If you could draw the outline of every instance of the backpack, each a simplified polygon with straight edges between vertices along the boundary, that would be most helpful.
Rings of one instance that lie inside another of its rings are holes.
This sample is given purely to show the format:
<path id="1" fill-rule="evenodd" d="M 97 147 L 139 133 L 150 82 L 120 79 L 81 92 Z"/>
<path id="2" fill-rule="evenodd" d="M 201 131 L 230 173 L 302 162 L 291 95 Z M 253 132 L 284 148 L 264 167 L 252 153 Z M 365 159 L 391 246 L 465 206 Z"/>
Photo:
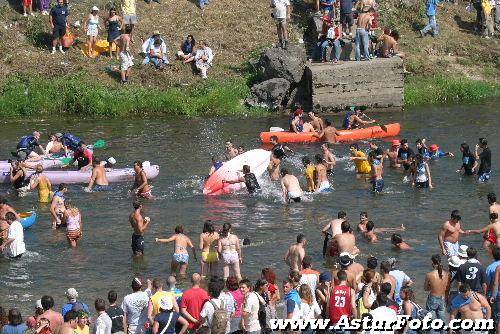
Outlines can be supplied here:
<path id="1" fill-rule="evenodd" d="M 256 295 L 259 301 L 258 319 L 261 327 L 261 333 L 263 334 L 272 332 L 271 331 L 267 322 L 267 312 L 268 314 L 267 305 L 265 300 L 263 304 L 262 299 L 262 298 L 258 293 L 254 292 Z"/>
<path id="2" fill-rule="evenodd" d="M 370 310 L 366 308 L 365 304 L 364 306 L 363 296 L 366 289 L 366 284 L 361 290 L 358 295 L 358 297 L 356 300 L 356 306 L 358 314 L 359 318 L 360 317 L 364 314 L 366 314 L 370 312 Z"/>
<path id="3" fill-rule="evenodd" d="M 214 308 L 214 312 L 211 325 L 211 334 L 225 334 L 228 324 L 229 319 L 229 315 L 228 311 L 224 308 L 224 303 L 221 299 L 221 305 L 219 308 L 212 300 L 208 301 L 211 303 Z"/>

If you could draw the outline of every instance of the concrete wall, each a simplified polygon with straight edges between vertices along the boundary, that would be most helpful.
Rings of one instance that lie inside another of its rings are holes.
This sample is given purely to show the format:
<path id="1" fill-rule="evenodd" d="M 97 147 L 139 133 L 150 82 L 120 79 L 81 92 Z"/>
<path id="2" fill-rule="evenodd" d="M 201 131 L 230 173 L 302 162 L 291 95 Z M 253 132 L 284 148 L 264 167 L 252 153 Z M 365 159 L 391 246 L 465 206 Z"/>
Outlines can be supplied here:
<path id="1" fill-rule="evenodd" d="M 342 61 L 338 64 L 326 63 L 310 63 L 307 67 L 309 83 L 312 99 L 312 108 L 317 111 L 328 112 L 342 110 L 347 106 L 362 105 L 372 108 L 383 108 L 400 109 L 404 106 L 403 97 L 404 74 L 403 61 L 398 56 L 388 59 L 375 59 L 368 61 Z"/>

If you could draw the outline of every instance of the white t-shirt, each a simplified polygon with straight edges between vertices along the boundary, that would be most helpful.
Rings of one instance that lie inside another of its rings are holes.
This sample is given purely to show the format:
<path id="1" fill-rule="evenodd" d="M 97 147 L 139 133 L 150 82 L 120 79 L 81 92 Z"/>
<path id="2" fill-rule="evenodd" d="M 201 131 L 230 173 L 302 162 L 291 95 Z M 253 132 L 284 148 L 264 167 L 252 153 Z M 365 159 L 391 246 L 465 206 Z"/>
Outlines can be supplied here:
<path id="1" fill-rule="evenodd" d="M 112 321 L 108 314 L 104 312 L 96 319 L 96 321 L 93 334 L 111 334 L 112 322 Z"/>
<path id="2" fill-rule="evenodd" d="M 253 292 L 251 292 L 245 299 L 243 307 L 243 312 L 250 313 L 249 317 L 245 321 L 245 327 L 247 332 L 261 331 L 261 327 L 258 318 L 258 313 L 260 306 L 260 296 Z"/>
<path id="3" fill-rule="evenodd" d="M 162 41 L 162 42 L 159 46 L 155 46 L 154 43 L 155 42 L 151 43 L 150 48 L 149 50 L 153 50 L 154 55 L 159 55 L 161 52 L 165 57 L 166 52 L 167 52 L 166 48 L 166 44 Z"/>
<path id="4" fill-rule="evenodd" d="M 313 273 L 305 273 L 307 274 L 302 274 L 301 277 L 299 284 L 301 285 L 305 284 L 309 286 L 312 292 L 313 300 L 315 300 L 315 293 L 318 281 L 318 275 Z"/>
<path id="5" fill-rule="evenodd" d="M 4 254 L 8 257 L 15 257 L 22 254 L 26 251 L 24 240 L 24 234 L 22 224 L 18 221 L 13 221 L 9 227 L 7 239 L 14 239 L 14 241 L 4 250 Z"/>
<path id="6" fill-rule="evenodd" d="M 125 296 L 122 303 L 121 307 L 126 315 L 128 325 L 136 326 L 140 325 L 141 327 L 147 321 L 148 317 L 148 313 L 149 297 L 147 293 L 142 291 L 138 291 Z"/>
<path id="7" fill-rule="evenodd" d="M 402 287 L 408 282 L 411 281 L 410 277 L 400 270 L 393 270 L 388 273 L 391 275 L 396 279 L 395 296 L 396 302 L 399 297 Z"/>
<path id="8" fill-rule="evenodd" d="M 272 0 L 273 4 L 275 8 L 275 12 L 274 14 L 276 19 L 285 19 L 287 16 L 287 6 L 290 6 L 290 1 L 288 0 Z"/>
<path id="9" fill-rule="evenodd" d="M 397 322 L 397 316 L 396 312 L 392 309 L 385 306 L 381 306 L 373 310 L 369 312 L 373 316 L 372 323 L 376 321 L 380 321 L 393 322 Z M 394 330 L 383 331 L 375 330 L 374 331 L 373 329 L 368 332 L 363 332 L 365 333 L 376 334 L 391 334 L 395 332 Z"/>
<path id="10" fill-rule="evenodd" d="M 310 305 L 304 302 L 301 303 L 299 308 L 301 313 L 301 319 L 317 319 L 321 314 L 321 310 L 319 306 L 316 301 L 312 301 L 314 302 Z"/>
<path id="11" fill-rule="evenodd" d="M 210 303 L 209 301 L 205 302 L 202 309 L 200 313 L 201 318 L 206 319 L 204 326 L 208 327 L 208 333 L 210 333 L 210 331 L 212 324 L 213 317 L 215 312 L 215 308 L 214 307 L 211 302 L 213 302 L 213 303 L 217 305 L 217 307 L 221 307 L 221 302 L 223 302 L 219 299 L 211 299 Z M 230 319 L 230 317 L 228 317 L 228 323 L 226 329 L 226 333 L 229 333 Z M 224 309 L 227 309 L 225 303 L 224 305 Z"/>

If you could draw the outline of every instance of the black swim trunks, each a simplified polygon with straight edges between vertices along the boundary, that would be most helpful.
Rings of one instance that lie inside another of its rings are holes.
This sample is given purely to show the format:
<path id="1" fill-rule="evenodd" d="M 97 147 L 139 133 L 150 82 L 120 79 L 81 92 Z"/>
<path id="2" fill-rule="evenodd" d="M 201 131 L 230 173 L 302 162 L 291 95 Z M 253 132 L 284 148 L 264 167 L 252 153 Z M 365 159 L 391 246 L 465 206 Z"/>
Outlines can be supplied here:
<path id="1" fill-rule="evenodd" d="M 144 238 L 142 235 L 138 235 L 134 233 L 132 236 L 132 240 L 131 247 L 134 254 L 140 253 L 144 253 Z"/>

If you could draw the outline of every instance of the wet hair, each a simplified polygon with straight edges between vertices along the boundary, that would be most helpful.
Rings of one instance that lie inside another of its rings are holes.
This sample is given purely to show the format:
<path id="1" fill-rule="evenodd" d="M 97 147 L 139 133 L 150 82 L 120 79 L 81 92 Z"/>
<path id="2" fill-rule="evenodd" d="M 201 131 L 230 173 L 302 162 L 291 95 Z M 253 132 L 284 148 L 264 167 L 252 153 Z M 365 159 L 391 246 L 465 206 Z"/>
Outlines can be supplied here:
<path id="1" fill-rule="evenodd" d="M 339 270 L 337 273 L 337 277 L 339 281 L 346 281 L 347 279 L 347 272 L 344 270 Z"/>
<path id="2" fill-rule="evenodd" d="M 59 191 L 61 191 L 67 188 L 67 184 L 65 183 L 61 183 L 60 185 L 59 183 L 58 190 Z"/>
<path id="3" fill-rule="evenodd" d="M 16 218 L 15 214 L 11 212 L 7 212 L 5 215 L 5 220 L 8 222 L 12 222 L 16 220 Z"/>
<path id="4" fill-rule="evenodd" d="M 115 303 L 117 299 L 117 292 L 113 290 L 112 290 L 108 292 L 108 302 L 111 304 Z"/>
<path id="5" fill-rule="evenodd" d="M 487 146 L 488 144 L 487 139 L 485 138 L 479 138 L 479 144 L 483 146 Z"/>
<path id="6" fill-rule="evenodd" d="M 243 245 L 246 246 L 251 244 L 251 242 L 249 238 L 243 238 Z"/>
<path id="7" fill-rule="evenodd" d="M 303 234 L 298 234 L 296 238 L 297 243 L 301 243 L 302 242 L 305 240 L 305 235 Z"/>
<path id="8" fill-rule="evenodd" d="M 250 173 L 250 166 L 248 165 L 243 165 L 243 168 L 242 169 L 244 173 Z"/>
<path id="9" fill-rule="evenodd" d="M 337 215 L 338 219 L 342 219 L 347 217 L 347 215 L 345 211 L 339 211 Z"/>
<path id="10" fill-rule="evenodd" d="M 376 269 L 378 265 L 378 259 L 376 257 L 372 256 L 371 255 L 368 259 L 367 257 L 367 268 L 372 269 Z"/>
<path id="11" fill-rule="evenodd" d="M 274 284 L 275 284 L 276 280 L 276 274 L 272 268 L 267 267 L 262 270 L 262 275 L 269 283 Z"/>
<path id="12" fill-rule="evenodd" d="M 500 259 L 500 247 L 495 247 L 492 251 L 492 255 L 495 260 L 495 261 L 499 261 Z"/>
<path id="13" fill-rule="evenodd" d="M 441 256 L 438 254 L 433 254 L 431 258 L 432 264 L 437 267 L 436 268 L 438 271 L 439 278 L 442 279 L 443 277 L 443 267 L 441 263 Z"/>
<path id="14" fill-rule="evenodd" d="M 313 302 L 314 301 L 312 291 L 308 284 L 302 284 L 299 288 L 299 295 L 301 298 L 301 299 L 305 300 L 308 305 L 311 305 Z"/>
<path id="15" fill-rule="evenodd" d="M 362 215 L 363 216 L 365 216 L 363 217 L 368 218 L 368 213 L 366 211 L 362 211 L 361 213 L 360 211 L 360 219 Z"/>
<path id="16" fill-rule="evenodd" d="M 342 233 L 347 233 L 351 231 L 351 229 L 350 225 L 348 221 L 343 221 L 341 224 L 341 229 Z"/>
<path id="17" fill-rule="evenodd" d="M 51 309 L 54 305 L 54 300 L 52 296 L 44 295 L 46 296 L 42 296 L 41 301 L 42 308 L 46 311 L 47 310 Z"/>
<path id="18" fill-rule="evenodd" d="M 368 221 L 366 225 L 366 229 L 367 231 L 371 231 L 373 230 L 375 226 L 374 227 L 374 222 L 370 220 L 371 221 Z"/>
<path id="19" fill-rule="evenodd" d="M 414 293 L 411 287 L 407 286 L 406 286 L 401 289 L 400 293 L 404 293 L 405 294 L 405 298 L 404 300 L 414 301 Z"/>
<path id="20" fill-rule="evenodd" d="M 498 219 L 498 213 L 494 212 L 493 212 L 489 214 L 489 218 L 490 220 L 494 220 Z"/>
<path id="21" fill-rule="evenodd" d="M 138 161 L 134 161 L 134 167 L 136 165 L 141 168 L 143 168 L 143 166 L 142 162 L 137 160 Z"/>
<path id="22" fill-rule="evenodd" d="M 306 257 L 305 255 L 302 261 L 302 267 L 305 268 L 311 268 L 312 264 L 312 259 L 311 257 L 306 255 Z"/>
<path id="23" fill-rule="evenodd" d="M 309 157 L 305 156 L 302 158 L 302 163 L 306 165 L 310 164 L 311 162 Z"/>
<path id="24" fill-rule="evenodd" d="M 280 171 L 281 176 L 283 177 L 288 174 L 289 174 L 289 173 L 288 169 L 284 168 L 283 167 Z"/>
<path id="25" fill-rule="evenodd" d="M 387 282 L 380 284 L 380 290 L 381 292 L 387 294 L 385 295 L 389 295 L 392 289 L 392 287 L 391 283 Z"/>
<path id="26" fill-rule="evenodd" d="M 242 279 L 239 283 L 240 286 L 243 285 L 247 286 L 250 290 L 252 290 L 252 286 L 253 287 L 251 282 L 249 281 L 251 280 L 246 279 Z"/>
<path id="27" fill-rule="evenodd" d="M 461 220 L 460 211 L 458 210 L 453 210 L 451 213 L 450 219 L 459 221 Z"/>
<path id="28" fill-rule="evenodd" d="M 234 291 L 238 290 L 239 286 L 238 283 L 238 279 L 234 276 L 229 276 L 226 281 L 226 286 L 229 291 Z"/>
<path id="29" fill-rule="evenodd" d="M 142 205 L 140 202 L 136 201 L 133 202 L 133 207 L 135 210 L 139 209 Z"/>
<path id="30" fill-rule="evenodd" d="M 315 157 L 315 159 L 316 163 L 321 164 L 323 162 L 323 158 L 320 154 L 316 154 Z"/>
<path id="31" fill-rule="evenodd" d="M 418 138 L 415 142 L 417 144 L 423 144 L 423 143 L 422 139 Z"/>
<path id="32" fill-rule="evenodd" d="M 179 225 L 175 227 L 175 233 L 178 234 L 184 234 L 184 227 L 181 225 Z"/>
<path id="33" fill-rule="evenodd" d="M 477 254 L 477 250 L 473 247 L 468 247 L 466 253 L 467 253 L 467 257 L 470 259 L 476 258 Z"/>
<path id="34" fill-rule="evenodd" d="M 258 290 L 264 286 L 266 286 L 268 284 L 267 280 L 260 278 L 262 279 L 258 279 L 255 284 L 255 290 Z"/>
<path id="35" fill-rule="evenodd" d="M 274 135 L 270 137 L 270 141 L 271 140 L 278 142 L 278 137 Z"/>
<path id="36" fill-rule="evenodd" d="M 95 157 L 92 163 L 93 168 L 94 167 L 100 165 L 101 161 L 100 159 L 96 158 Z"/>
<path id="37" fill-rule="evenodd" d="M 394 233 L 391 237 L 391 241 L 393 245 L 397 245 L 403 242 L 403 240 L 401 235 L 397 233 Z"/>
<path id="38" fill-rule="evenodd" d="M 22 322 L 22 317 L 20 312 L 17 308 L 13 308 L 9 310 L 8 315 L 9 324 L 12 326 L 16 326 L 20 325 L 23 321 Z"/>
<path id="39" fill-rule="evenodd" d="M 493 192 L 491 192 L 487 194 L 487 199 L 489 204 L 492 204 L 496 202 L 497 200 L 496 194 Z"/>
<path id="40" fill-rule="evenodd" d="M 231 224 L 226 222 L 226 223 L 223 224 L 222 233 L 221 232 L 222 237 L 227 237 L 232 226 Z"/>
<path id="41" fill-rule="evenodd" d="M 115 7 L 111 7 L 109 10 L 110 15 L 111 13 L 111 12 L 115 11 L 116 13 L 116 8 Z"/>
<path id="42" fill-rule="evenodd" d="M 422 154 L 418 153 L 416 153 L 414 159 L 415 157 L 415 161 L 418 165 L 419 164 L 423 162 L 423 158 Z"/>
<path id="43" fill-rule="evenodd" d="M 69 310 L 64 316 L 64 322 L 69 322 L 78 318 L 78 313 L 76 311 L 72 310 Z"/>
<path id="44" fill-rule="evenodd" d="M 209 293 L 212 298 L 218 298 L 220 295 L 223 289 L 225 284 L 223 279 L 218 277 L 213 277 L 208 284 L 208 289 L 207 289 Z"/>
<path id="45" fill-rule="evenodd" d="M 463 153 L 468 154 L 470 153 L 470 148 L 468 144 L 466 143 L 462 143 L 460 146 L 463 151 Z"/>
<path id="46" fill-rule="evenodd" d="M 465 284 L 461 284 L 459 288 L 459 292 L 462 293 L 466 293 L 470 291 L 471 289 L 470 285 L 467 283 L 463 283 Z"/>
<path id="47" fill-rule="evenodd" d="M 213 223 L 209 220 L 207 220 L 204 224 L 203 229 L 203 233 L 213 233 L 215 230 Z"/>
<path id="48" fill-rule="evenodd" d="M 387 274 L 391 271 L 392 267 L 389 261 L 382 261 L 380 264 L 380 268 L 382 273 Z"/>
<path id="49" fill-rule="evenodd" d="M 100 312 L 101 311 L 105 311 L 106 309 L 106 305 L 105 301 L 101 298 L 97 298 L 94 304 L 96 311 Z"/>

